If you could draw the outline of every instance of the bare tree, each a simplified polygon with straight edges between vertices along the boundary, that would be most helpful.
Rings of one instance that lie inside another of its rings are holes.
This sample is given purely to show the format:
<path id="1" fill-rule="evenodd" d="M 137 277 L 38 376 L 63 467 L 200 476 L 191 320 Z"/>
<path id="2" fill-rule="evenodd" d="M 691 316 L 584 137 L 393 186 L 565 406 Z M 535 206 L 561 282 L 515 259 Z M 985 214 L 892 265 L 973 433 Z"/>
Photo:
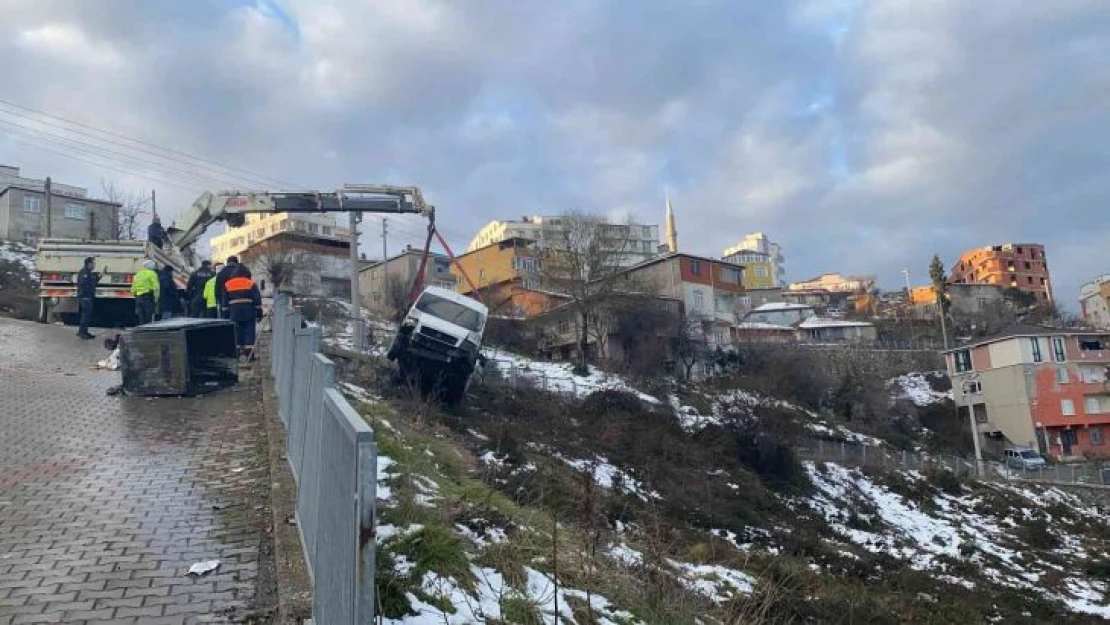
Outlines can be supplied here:
<path id="1" fill-rule="evenodd" d="M 385 292 L 386 304 L 391 319 L 398 322 L 402 320 L 408 311 L 409 306 L 413 303 L 411 300 L 411 285 L 405 283 L 401 276 L 397 275 L 390 275 L 387 280 Z"/>
<path id="2" fill-rule="evenodd" d="M 318 262 L 313 255 L 293 241 L 280 237 L 264 240 L 251 246 L 241 254 L 243 263 L 260 268 L 266 279 L 269 280 L 275 293 L 280 290 L 289 290 L 293 288 L 293 281 L 299 273 L 313 270 L 318 267 Z"/>
<path id="3" fill-rule="evenodd" d="M 101 179 L 102 194 L 106 200 L 120 205 L 117 218 L 114 226 L 115 238 L 121 240 L 136 240 L 144 237 L 150 214 L 150 198 L 141 192 L 125 191 L 111 182 Z"/>
<path id="4" fill-rule="evenodd" d="M 538 272 L 545 289 L 569 297 L 569 304 L 575 312 L 578 364 L 584 367 L 587 358 L 589 338 L 598 334 L 594 327 L 603 308 L 620 290 L 625 258 L 631 250 L 631 227 L 626 224 L 613 224 L 600 217 L 579 212 L 570 212 L 544 223 L 541 233 L 541 260 Z"/>
<path id="5" fill-rule="evenodd" d="M 678 326 L 673 334 L 674 350 L 675 356 L 683 366 L 682 372 L 684 380 L 691 380 L 694 366 L 700 362 L 705 362 L 711 357 L 707 337 L 710 321 L 699 315 L 688 313 L 677 318 Z"/>

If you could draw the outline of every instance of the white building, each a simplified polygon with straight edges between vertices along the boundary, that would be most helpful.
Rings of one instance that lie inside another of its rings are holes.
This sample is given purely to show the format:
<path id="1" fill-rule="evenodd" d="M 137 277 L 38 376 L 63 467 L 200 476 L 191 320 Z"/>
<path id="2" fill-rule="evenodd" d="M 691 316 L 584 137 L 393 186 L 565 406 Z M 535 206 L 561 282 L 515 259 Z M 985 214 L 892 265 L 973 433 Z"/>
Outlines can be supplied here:
<path id="1" fill-rule="evenodd" d="M 781 246 L 773 242 L 764 232 L 757 232 L 746 235 L 741 241 L 723 251 L 722 257 L 730 257 L 744 251 L 758 252 L 768 256 L 773 268 L 774 273 L 775 285 L 781 287 L 786 286 L 786 273 L 785 266 L 786 260 Z"/>
<path id="2" fill-rule="evenodd" d="M 479 230 L 467 247 L 468 252 L 510 239 L 521 238 L 535 241 L 540 245 L 558 246 L 562 225 L 560 216 L 534 216 L 524 217 L 518 221 L 492 221 Z M 614 242 L 623 253 L 621 265 L 630 266 L 655 258 L 659 253 L 659 225 L 627 224 L 605 224 L 605 238 Z"/>
<path id="3" fill-rule="evenodd" d="M 297 295 L 339 295 L 350 292 L 350 258 L 349 229 L 337 226 L 334 215 L 313 213 L 294 214 L 290 213 L 258 214 L 246 214 L 246 222 L 242 227 L 231 228 L 211 240 L 211 253 L 213 263 L 225 262 L 228 257 L 235 256 L 250 267 L 257 281 L 265 281 L 264 258 L 267 254 L 280 254 L 296 259 L 291 288 Z M 283 252 L 274 252 L 277 247 Z"/>
<path id="4" fill-rule="evenodd" d="M 1110 274 L 1105 274 L 1081 286 L 1079 299 L 1083 319 L 1092 326 L 1099 329 L 1110 329 Z"/>

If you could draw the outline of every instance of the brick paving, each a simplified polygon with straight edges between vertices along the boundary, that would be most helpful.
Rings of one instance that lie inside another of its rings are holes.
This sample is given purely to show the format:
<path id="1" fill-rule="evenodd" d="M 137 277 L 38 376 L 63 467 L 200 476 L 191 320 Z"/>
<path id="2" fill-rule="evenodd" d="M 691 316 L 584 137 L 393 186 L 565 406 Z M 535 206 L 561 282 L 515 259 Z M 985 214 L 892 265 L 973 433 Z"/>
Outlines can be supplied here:
<path id="1" fill-rule="evenodd" d="M 247 384 L 203 397 L 150 399 L 106 396 L 106 389 L 119 383 L 119 373 L 90 370 L 89 366 L 107 355 L 100 340 L 81 342 L 74 337 L 73 329 L 0 319 L 0 625 L 23 623 L 216 623 L 242 621 L 255 606 L 267 515 L 268 463 L 258 387 Z M 185 574 L 193 562 L 220 559 L 220 569 L 200 579 Z"/>

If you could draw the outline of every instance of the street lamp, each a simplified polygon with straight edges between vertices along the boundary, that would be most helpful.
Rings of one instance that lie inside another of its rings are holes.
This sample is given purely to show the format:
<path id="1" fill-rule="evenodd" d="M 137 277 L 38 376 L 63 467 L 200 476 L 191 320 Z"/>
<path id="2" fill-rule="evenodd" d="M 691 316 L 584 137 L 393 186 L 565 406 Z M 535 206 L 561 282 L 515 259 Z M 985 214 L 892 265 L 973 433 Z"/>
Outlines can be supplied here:
<path id="1" fill-rule="evenodd" d="M 976 464 L 976 474 L 981 476 L 983 473 L 983 461 L 978 429 L 975 417 L 973 403 L 971 398 L 972 390 L 980 382 L 978 373 L 969 373 L 959 377 L 961 395 L 964 397 L 969 416 L 969 420 L 973 441 Z"/>

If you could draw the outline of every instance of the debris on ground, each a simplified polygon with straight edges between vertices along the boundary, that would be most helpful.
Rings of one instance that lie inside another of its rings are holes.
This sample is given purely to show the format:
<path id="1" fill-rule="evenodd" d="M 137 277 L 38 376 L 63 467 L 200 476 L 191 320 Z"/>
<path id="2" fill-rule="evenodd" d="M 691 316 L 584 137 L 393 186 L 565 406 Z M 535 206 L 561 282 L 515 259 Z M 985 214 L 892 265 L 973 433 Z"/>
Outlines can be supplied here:
<path id="1" fill-rule="evenodd" d="M 192 565 L 186 575 L 190 575 L 203 576 L 217 569 L 220 565 L 220 560 L 210 560 L 196 563 Z"/>
<path id="2" fill-rule="evenodd" d="M 97 368 L 112 371 L 117 371 L 120 367 L 120 352 L 117 346 L 106 359 L 102 360 L 97 363 Z"/>
<path id="3" fill-rule="evenodd" d="M 124 392 L 122 384 L 111 387 L 106 391 L 106 395 L 111 396 L 117 396 L 124 395 Z"/>

